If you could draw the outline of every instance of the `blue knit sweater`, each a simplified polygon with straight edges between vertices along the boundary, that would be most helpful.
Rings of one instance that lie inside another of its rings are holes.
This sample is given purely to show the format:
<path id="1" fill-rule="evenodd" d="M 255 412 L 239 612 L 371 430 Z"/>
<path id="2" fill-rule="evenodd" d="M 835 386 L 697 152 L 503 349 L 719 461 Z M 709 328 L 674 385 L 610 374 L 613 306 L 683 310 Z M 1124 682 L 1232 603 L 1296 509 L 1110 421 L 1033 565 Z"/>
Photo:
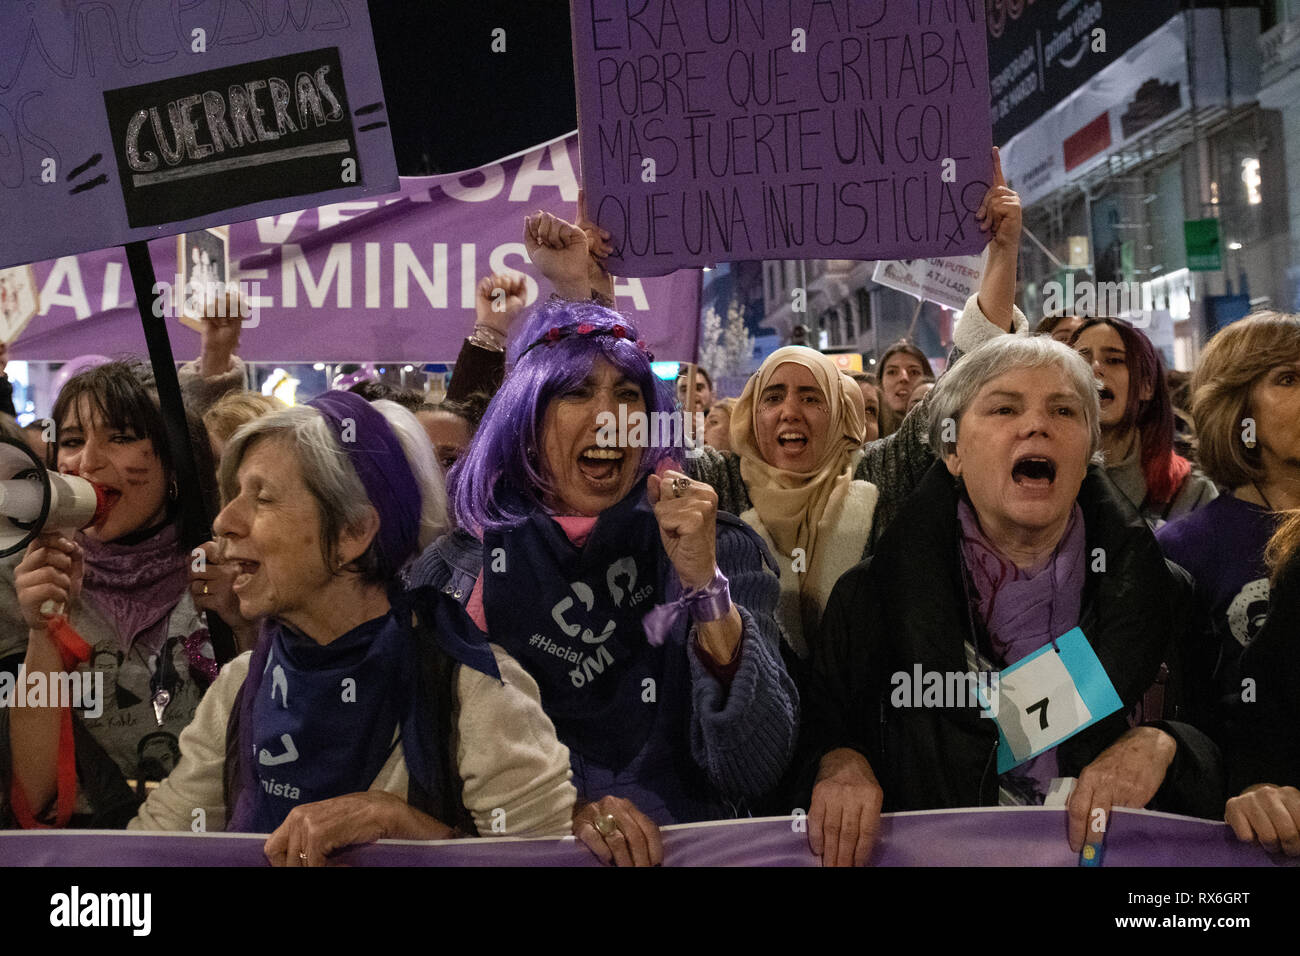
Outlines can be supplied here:
<path id="1" fill-rule="evenodd" d="M 739 667 L 728 689 L 702 665 L 692 644 L 696 635 L 688 616 L 684 616 L 666 642 L 663 671 L 656 680 L 657 715 L 653 730 L 637 757 L 617 772 L 585 756 L 584 737 L 618 732 L 618 728 L 591 726 L 562 740 L 570 750 L 575 785 L 583 801 L 610 794 L 628 799 L 659 825 L 742 816 L 748 802 L 757 801 L 777 785 L 792 759 L 798 733 L 798 693 L 781 657 L 782 632 L 775 616 L 779 597 L 777 570 L 761 539 L 740 521 L 720 512 L 717 527 L 717 563 L 727 578 L 744 626 Z M 411 587 L 433 586 L 466 604 L 482 567 L 482 543 L 461 530 L 437 540 L 411 567 L 407 576 Z M 466 616 L 467 639 L 483 639 Z"/>

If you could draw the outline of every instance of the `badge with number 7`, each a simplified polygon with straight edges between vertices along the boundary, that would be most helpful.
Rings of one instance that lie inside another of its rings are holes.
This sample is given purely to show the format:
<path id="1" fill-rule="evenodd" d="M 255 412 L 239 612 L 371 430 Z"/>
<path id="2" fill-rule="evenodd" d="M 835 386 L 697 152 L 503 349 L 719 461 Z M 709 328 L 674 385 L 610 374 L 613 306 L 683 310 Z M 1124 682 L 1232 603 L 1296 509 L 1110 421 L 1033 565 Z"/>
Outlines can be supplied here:
<path id="1" fill-rule="evenodd" d="M 998 683 L 998 709 L 993 715 L 999 729 L 998 772 L 1003 773 L 1048 750 L 1085 728 L 1120 709 L 1123 704 L 1081 629 L 1076 628 L 1002 671 Z"/>

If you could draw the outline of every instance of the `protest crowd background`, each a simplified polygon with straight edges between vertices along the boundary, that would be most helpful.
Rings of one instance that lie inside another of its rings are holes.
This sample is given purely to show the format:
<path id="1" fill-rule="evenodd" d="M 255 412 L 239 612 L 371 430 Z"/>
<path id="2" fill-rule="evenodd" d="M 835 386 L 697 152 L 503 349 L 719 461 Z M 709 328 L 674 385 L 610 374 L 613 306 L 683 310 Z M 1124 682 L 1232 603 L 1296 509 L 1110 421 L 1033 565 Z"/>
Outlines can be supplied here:
<path id="1" fill-rule="evenodd" d="M 500 67 L 503 86 L 535 84 L 560 125 L 438 152 L 463 119 L 416 113 L 401 86 L 403 39 L 430 22 L 346 0 L 333 24 L 319 10 L 223 26 L 200 9 L 115 32 L 130 3 L 3 11 L 0 111 L 24 148 L 1 163 L 0 400 L 0 828 L 255 833 L 272 865 L 315 867 L 377 840 L 573 836 L 593 859 L 617 867 L 672 864 L 665 827 L 751 818 L 793 819 L 797 852 L 827 867 L 879 860 L 882 822 L 898 811 L 1047 807 L 1062 811 L 1051 840 L 1086 865 L 1102 855 L 1110 822 L 1142 808 L 1231 829 L 1234 861 L 1300 858 L 1300 324 L 1289 150 L 1300 150 L 1283 76 L 1294 20 L 1288 3 L 1187 10 L 1178 2 L 1085 4 L 1056 25 L 1056 4 L 651 4 L 578 3 L 554 22 L 563 69 L 527 80 L 531 60 Z M 464 57 L 495 71 L 540 27 L 494 6 Z M 84 480 L 90 509 L 74 523 L 47 471 Z M 49 57 L 81 35 L 103 69 L 58 71 Z M 502 125 L 530 110 L 500 97 L 489 106 Z M 95 107 L 86 127 L 64 117 L 82 99 Z M 455 83 L 451 62 L 414 76 Z"/>

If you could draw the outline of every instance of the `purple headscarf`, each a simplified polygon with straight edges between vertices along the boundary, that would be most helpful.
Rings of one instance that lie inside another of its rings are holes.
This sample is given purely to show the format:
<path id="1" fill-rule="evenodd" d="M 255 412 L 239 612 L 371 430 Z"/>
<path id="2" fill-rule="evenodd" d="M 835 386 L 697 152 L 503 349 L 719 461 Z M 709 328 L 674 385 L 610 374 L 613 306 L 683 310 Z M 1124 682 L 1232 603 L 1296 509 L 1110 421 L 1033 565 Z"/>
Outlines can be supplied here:
<path id="1" fill-rule="evenodd" d="M 386 575 L 394 575 L 417 550 L 421 511 L 421 496 L 417 481 L 396 434 L 384 416 L 358 395 L 344 391 L 327 391 L 306 403 L 322 415 L 366 490 L 368 498 L 379 514 L 380 526 L 375 540 L 381 567 Z"/>

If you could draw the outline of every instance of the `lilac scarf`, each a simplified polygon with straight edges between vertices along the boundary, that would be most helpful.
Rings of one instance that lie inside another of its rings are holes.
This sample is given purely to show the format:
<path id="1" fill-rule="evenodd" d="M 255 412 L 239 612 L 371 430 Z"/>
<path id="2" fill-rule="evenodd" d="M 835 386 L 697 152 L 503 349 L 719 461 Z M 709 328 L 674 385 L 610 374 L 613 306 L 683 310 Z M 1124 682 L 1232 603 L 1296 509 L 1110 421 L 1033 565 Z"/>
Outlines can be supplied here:
<path id="1" fill-rule="evenodd" d="M 1076 503 L 1055 553 L 1037 567 L 1024 571 L 1002 555 L 985 536 L 968 501 L 963 497 L 958 504 L 962 554 L 974 585 L 977 610 L 987 630 L 994 655 L 1003 666 L 1011 665 L 1079 625 L 1086 569 L 1086 539 L 1082 511 Z M 1055 747 L 1011 771 L 1008 776 L 1025 777 L 1040 798 L 1045 795 L 1052 778 L 1059 776 Z"/>
<path id="2" fill-rule="evenodd" d="M 125 653 L 142 634 L 150 650 L 156 650 L 166 636 L 166 626 L 160 627 L 185 594 L 188 580 L 188 555 L 180 549 L 178 528 L 174 523 L 166 525 L 156 534 L 143 541 L 130 545 L 100 541 L 85 535 L 77 537 L 84 553 L 83 596 L 115 627 L 120 649 Z"/>

